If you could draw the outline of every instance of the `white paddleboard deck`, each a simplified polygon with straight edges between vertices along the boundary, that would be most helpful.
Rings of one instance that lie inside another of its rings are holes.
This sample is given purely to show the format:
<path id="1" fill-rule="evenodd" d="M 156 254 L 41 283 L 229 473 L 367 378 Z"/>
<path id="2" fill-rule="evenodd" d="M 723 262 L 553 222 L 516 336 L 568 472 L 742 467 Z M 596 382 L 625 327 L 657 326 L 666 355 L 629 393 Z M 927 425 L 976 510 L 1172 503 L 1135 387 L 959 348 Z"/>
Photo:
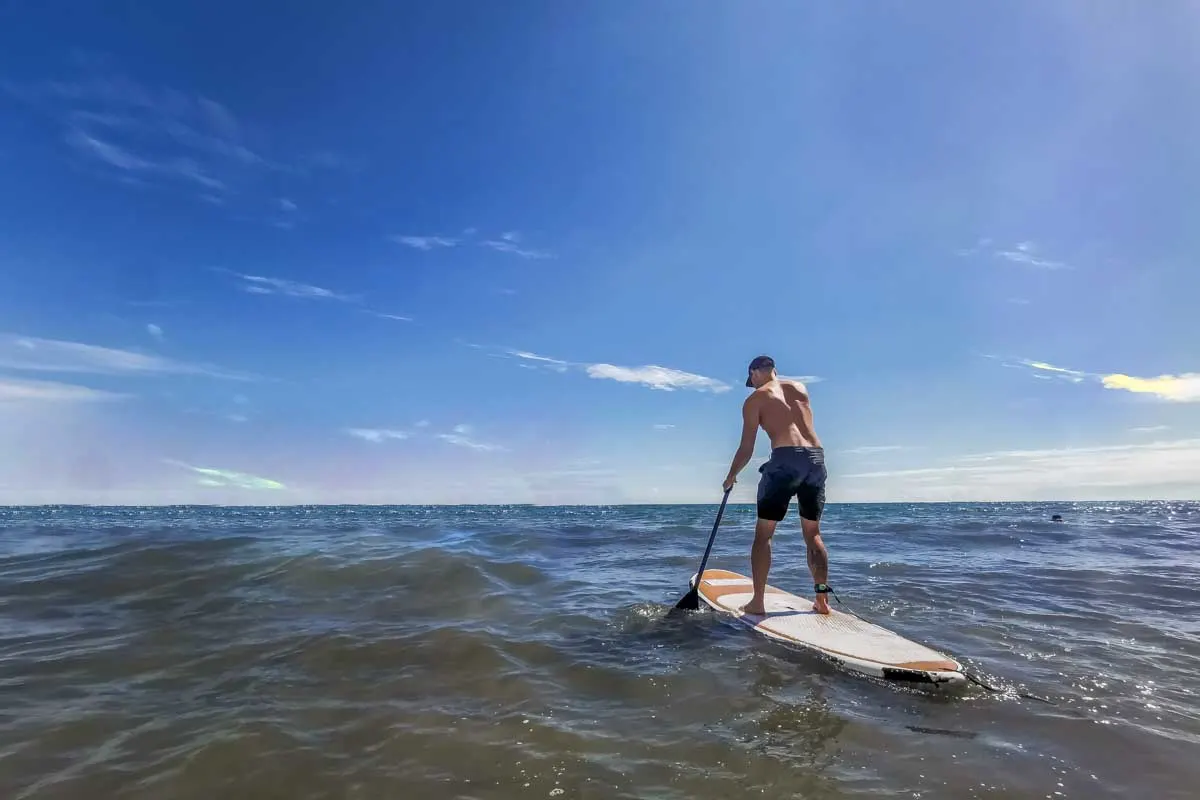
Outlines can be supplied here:
<path id="1" fill-rule="evenodd" d="M 872 676 L 897 681 L 943 684 L 958 684 L 967 682 L 962 665 L 943 654 L 879 626 L 833 608 L 828 616 L 816 613 L 810 600 L 768 585 L 765 600 L 766 615 L 747 615 L 739 610 L 753 598 L 751 577 L 724 570 L 706 569 L 699 590 L 699 597 L 714 610 L 727 614 L 768 638 L 818 653 L 849 669 Z"/>

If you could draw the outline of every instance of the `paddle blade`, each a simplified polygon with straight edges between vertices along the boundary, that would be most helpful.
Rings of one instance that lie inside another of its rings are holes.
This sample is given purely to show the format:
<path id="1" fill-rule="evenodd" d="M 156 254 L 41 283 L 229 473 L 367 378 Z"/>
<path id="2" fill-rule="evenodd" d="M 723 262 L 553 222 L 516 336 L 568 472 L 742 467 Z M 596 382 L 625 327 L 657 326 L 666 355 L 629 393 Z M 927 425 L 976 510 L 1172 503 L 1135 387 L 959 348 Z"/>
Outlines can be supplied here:
<path id="1" fill-rule="evenodd" d="M 699 604 L 698 591 L 694 586 L 690 591 L 681 598 L 675 606 L 675 610 L 699 610 Z"/>

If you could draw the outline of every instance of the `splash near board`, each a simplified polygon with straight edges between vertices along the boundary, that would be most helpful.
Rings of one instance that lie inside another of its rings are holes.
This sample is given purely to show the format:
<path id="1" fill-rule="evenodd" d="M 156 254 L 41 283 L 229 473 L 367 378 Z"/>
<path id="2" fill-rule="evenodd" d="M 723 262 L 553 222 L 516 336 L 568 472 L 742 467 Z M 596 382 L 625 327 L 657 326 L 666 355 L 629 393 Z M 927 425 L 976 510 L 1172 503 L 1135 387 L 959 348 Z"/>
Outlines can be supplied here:
<path id="1" fill-rule="evenodd" d="M 816 614 L 812 602 L 768 584 L 765 602 L 766 615 L 747 615 L 738 610 L 753 597 L 751 577 L 725 570 L 708 569 L 699 587 L 699 597 L 714 610 L 728 615 L 770 639 L 818 653 L 849 669 L 871 676 L 897 681 L 942 684 L 961 684 L 968 680 L 960 664 L 941 653 L 853 615 L 833 609 L 829 615 Z M 690 584 L 695 587 L 694 575 Z"/>

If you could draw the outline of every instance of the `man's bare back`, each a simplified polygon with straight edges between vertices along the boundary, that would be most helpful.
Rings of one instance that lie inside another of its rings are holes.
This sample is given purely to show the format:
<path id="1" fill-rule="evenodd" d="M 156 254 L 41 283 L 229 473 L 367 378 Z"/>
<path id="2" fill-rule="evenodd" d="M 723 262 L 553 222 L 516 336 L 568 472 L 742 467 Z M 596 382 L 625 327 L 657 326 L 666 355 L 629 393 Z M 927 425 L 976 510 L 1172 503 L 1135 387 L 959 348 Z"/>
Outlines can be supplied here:
<path id="1" fill-rule="evenodd" d="M 814 582 L 814 610 L 822 614 L 830 613 L 827 595 L 828 558 L 820 532 L 819 522 L 825 503 L 826 472 L 823 447 L 813 427 L 813 414 L 807 389 L 801 381 L 783 380 L 777 376 L 773 359 L 762 355 L 752 361 L 748 370 L 746 385 L 755 389 L 743 403 L 741 440 L 724 483 L 727 492 L 733 487 L 738 474 L 752 458 L 758 427 L 762 428 L 770 438 L 772 449 L 771 458 L 758 469 L 762 475 L 758 489 L 755 539 L 751 555 L 754 596 L 741 611 L 747 615 L 765 614 L 765 591 L 771 563 L 771 541 L 778 522 L 784 519 L 793 498 L 797 501 L 802 530 L 807 546 L 808 563 Z"/>
<path id="2" fill-rule="evenodd" d="M 756 389 L 746 400 L 747 410 L 757 418 L 757 423 L 767 434 L 773 447 L 822 447 L 813 427 L 813 416 L 808 391 L 802 382 L 784 379 L 777 379 Z"/>

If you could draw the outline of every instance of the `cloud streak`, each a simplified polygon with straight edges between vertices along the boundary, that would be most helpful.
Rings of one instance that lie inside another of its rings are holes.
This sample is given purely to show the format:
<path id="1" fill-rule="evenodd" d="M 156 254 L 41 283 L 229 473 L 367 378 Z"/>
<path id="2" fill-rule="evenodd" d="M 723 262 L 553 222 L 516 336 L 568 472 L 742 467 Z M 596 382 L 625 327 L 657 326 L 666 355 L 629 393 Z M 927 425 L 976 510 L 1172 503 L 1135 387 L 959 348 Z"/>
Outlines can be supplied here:
<path id="1" fill-rule="evenodd" d="M 209 191 L 224 191 L 226 184 L 208 174 L 193 159 L 179 158 L 163 161 L 156 161 L 129 151 L 117 145 L 102 140 L 75 128 L 67 134 L 66 141 L 79 152 L 124 172 L 153 173 L 190 181 Z"/>
<path id="2" fill-rule="evenodd" d="M 360 296 L 344 294 L 325 288 L 280 278 L 234 273 L 242 282 L 240 289 L 248 293 L 267 295 L 279 295 L 307 299 L 321 299 L 352 303 L 360 302 Z"/>
<path id="3" fill-rule="evenodd" d="M 527 259 L 544 259 L 553 258 L 552 254 L 546 251 L 524 248 L 512 241 L 504 239 L 486 240 L 482 242 L 482 246 L 490 248 L 496 251 L 513 255 Z"/>
<path id="4" fill-rule="evenodd" d="M 1005 366 L 1022 366 L 1034 372 L 1035 377 L 1056 378 L 1074 383 L 1090 381 L 1099 383 L 1103 388 L 1139 394 L 1147 394 L 1167 401 L 1185 403 L 1200 402 L 1200 373 L 1166 374 L 1153 377 L 1137 377 L 1121 373 L 1101 374 L 1060 367 L 1041 361 L 1023 360 L 1016 363 L 1006 363 Z"/>
<path id="5" fill-rule="evenodd" d="M 480 442 L 469 437 L 471 430 L 470 426 L 459 424 L 453 429 L 453 433 L 445 433 L 437 434 L 437 438 L 456 446 L 479 451 L 501 451 L 505 448 L 498 445 Z"/>
<path id="6" fill-rule="evenodd" d="M 430 236 L 399 235 L 390 237 L 392 241 L 412 248 L 424 251 L 429 251 L 439 247 L 444 248 L 454 247 L 458 244 L 458 240 L 440 236 Z"/>
<path id="7" fill-rule="evenodd" d="M 692 390 L 719 393 L 730 390 L 729 385 L 715 379 L 671 368 L 654 365 L 635 367 L 625 367 L 601 363 L 588 365 L 586 371 L 589 377 L 627 383 L 635 383 L 660 391 Z"/>
<path id="8" fill-rule="evenodd" d="M 562 373 L 572 369 L 581 371 L 594 379 L 636 384 L 660 391 L 686 390 L 719 393 L 728 391 L 732 386 L 716 379 L 676 369 L 657 365 L 633 366 L 621 366 L 605 363 L 584 363 L 567 361 L 521 350 L 505 349 L 499 355 L 520 360 L 531 366 Z"/>
<path id="9" fill-rule="evenodd" d="M 1068 265 L 1060 261 L 1055 261 L 1043 258 L 1037 255 L 1037 249 L 1033 242 L 1022 242 L 1012 249 L 996 251 L 995 256 L 1013 263 L 1034 267 L 1040 269 L 1054 270 L 1069 269 Z"/>
<path id="10" fill-rule="evenodd" d="M 88 387 L 66 383 L 47 381 L 6 378 L 0 377 L 0 403 L 23 402 L 41 402 L 64 403 L 109 401 L 125 399 L 128 395 L 93 389 Z"/>
<path id="11" fill-rule="evenodd" d="M 1045 270 L 1058 270 L 1073 269 L 1067 263 L 1046 258 L 1040 255 L 1038 246 L 1033 242 L 1025 241 L 1006 248 L 994 248 L 992 240 L 984 238 L 980 240 L 974 247 L 957 251 L 958 255 L 967 257 L 986 254 L 995 259 L 1006 261 L 1010 263 Z"/>
<path id="12" fill-rule="evenodd" d="M 5 334 L 0 334 L 0 367 L 17 370 L 71 373 L 86 373 L 132 375 L 194 375 L 233 380 L 254 380 L 253 376 L 231 372 L 210 366 L 180 362 L 154 355 L 82 343 Z"/>
<path id="13" fill-rule="evenodd" d="M 345 430 L 349 435 L 372 443 L 382 443 L 389 440 L 407 440 L 411 435 L 406 431 L 390 429 L 360 428 L 352 428 Z"/>
<path id="14" fill-rule="evenodd" d="M 302 176 L 309 173 L 308 166 L 289 166 L 262 155 L 247 144 L 251 139 L 263 141 L 227 107 L 210 98 L 170 88 L 154 89 L 98 68 L 91 75 L 76 81 L 49 81 L 31 84 L 0 82 L 0 89 L 60 126 L 61 138 L 70 149 L 126 182 L 180 182 L 198 189 L 200 196 L 217 205 L 234 196 L 246 196 L 245 188 L 255 180 L 261 184 L 272 173 Z M 280 200 L 264 186 L 259 201 L 275 210 L 294 213 L 296 205 L 286 198 Z M 345 159 L 330 153 L 324 159 L 312 158 L 305 163 L 312 166 L 329 167 L 344 165 Z"/>
<path id="15" fill-rule="evenodd" d="M 974 499 L 1015 500 L 1100 494 L 1115 499 L 1134 499 L 1131 495 L 1154 496 L 1161 487 L 1195 485 L 1200 478 L 1200 438 L 1173 441 L 1027 450 L 992 451 L 960 457 L 938 465 L 896 470 L 865 472 L 843 475 L 848 495 L 886 496 L 903 499 L 933 501 L 969 497 Z"/>
<path id="16" fill-rule="evenodd" d="M 250 490 L 265 490 L 270 491 L 286 489 L 285 485 L 278 481 L 245 473 L 216 468 L 194 466 L 180 461 L 166 460 L 166 463 L 191 471 L 197 475 L 199 485 L 211 487 L 226 487 Z"/>
<path id="17" fill-rule="evenodd" d="M 473 227 L 463 231 L 461 237 L 448 237 L 440 235 L 395 235 L 388 237 L 391 241 L 411 248 L 427 252 L 439 248 L 451 248 L 474 241 L 481 247 L 527 259 L 544 259 L 553 258 L 553 254 L 546 251 L 522 246 L 519 233 L 514 231 L 506 232 L 495 238 L 474 239 L 476 231 Z"/>

